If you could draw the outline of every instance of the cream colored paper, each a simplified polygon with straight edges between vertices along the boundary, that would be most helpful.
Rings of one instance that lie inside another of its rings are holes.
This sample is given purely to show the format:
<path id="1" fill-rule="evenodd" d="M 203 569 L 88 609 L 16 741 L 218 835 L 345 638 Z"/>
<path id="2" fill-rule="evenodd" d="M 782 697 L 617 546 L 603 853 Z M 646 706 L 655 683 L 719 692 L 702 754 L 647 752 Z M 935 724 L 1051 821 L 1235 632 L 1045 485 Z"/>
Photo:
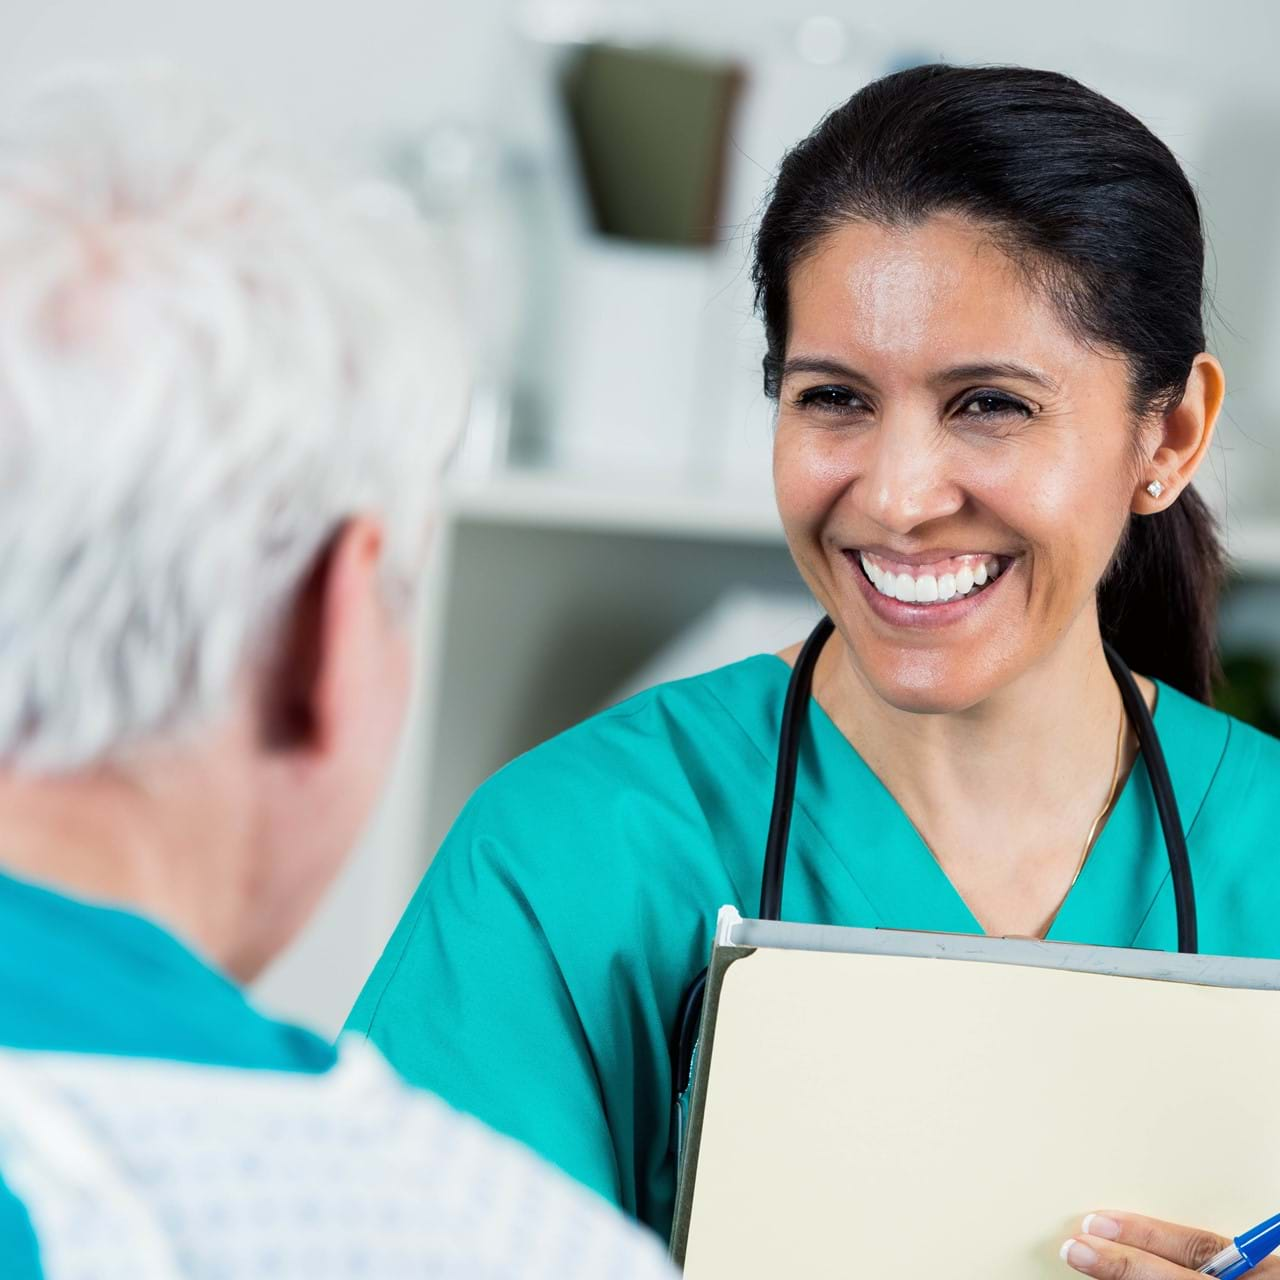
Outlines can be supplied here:
<path id="1" fill-rule="evenodd" d="M 689 1280 L 879 1275 L 899 1280 L 1032 1280 L 1073 1275 L 1058 1258 L 1059 1247 L 1092 1209 L 1128 1209 L 1234 1234 L 1280 1209 L 1280 992 L 1230 989 L 976 962 L 762 949 L 729 965 L 719 1003 L 685 1260 Z"/>

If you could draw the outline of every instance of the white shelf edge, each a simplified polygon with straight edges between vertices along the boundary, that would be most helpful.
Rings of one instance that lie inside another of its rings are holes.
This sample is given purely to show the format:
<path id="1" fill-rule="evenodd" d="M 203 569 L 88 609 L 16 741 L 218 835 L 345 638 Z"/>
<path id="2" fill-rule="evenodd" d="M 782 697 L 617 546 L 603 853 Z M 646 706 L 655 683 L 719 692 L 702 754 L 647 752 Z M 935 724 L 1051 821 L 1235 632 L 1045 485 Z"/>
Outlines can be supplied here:
<path id="1" fill-rule="evenodd" d="M 588 479 L 530 476 L 507 476 L 485 483 L 450 481 L 444 490 L 443 507 L 448 516 L 506 524 L 669 537 L 783 544 L 782 529 L 770 495 L 725 495 L 698 493 L 674 487 L 663 493 L 657 480 L 650 490 L 623 489 L 604 482 L 594 484 Z"/>
<path id="2" fill-rule="evenodd" d="M 443 511 L 456 518 L 536 527 L 773 544 L 783 543 L 781 526 L 770 495 L 699 493 L 673 486 L 663 492 L 659 479 L 643 492 L 585 478 L 528 473 L 504 475 L 487 481 L 449 480 L 443 494 Z M 1244 521 L 1227 532 L 1227 545 L 1236 570 L 1246 576 L 1280 577 L 1280 519 Z"/>

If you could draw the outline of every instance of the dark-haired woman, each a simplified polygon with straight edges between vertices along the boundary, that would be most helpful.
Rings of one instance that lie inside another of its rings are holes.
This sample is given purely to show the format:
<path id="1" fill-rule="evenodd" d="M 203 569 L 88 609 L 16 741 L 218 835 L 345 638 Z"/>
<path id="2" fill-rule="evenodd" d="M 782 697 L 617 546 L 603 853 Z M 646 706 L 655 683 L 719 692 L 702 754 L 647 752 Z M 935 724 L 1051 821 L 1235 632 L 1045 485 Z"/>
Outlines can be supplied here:
<path id="1" fill-rule="evenodd" d="M 1106 636 L 1133 669 L 1156 721 L 1188 838 L 1203 952 L 1280 956 L 1280 744 L 1210 709 L 1215 613 L 1224 561 L 1211 518 L 1190 484 L 1208 449 L 1225 384 L 1201 327 L 1203 244 L 1196 199 L 1172 154 L 1132 115 L 1066 77 L 1032 70 L 928 67 L 897 74 L 861 90 L 786 157 L 757 237 L 755 275 L 766 334 L 765 388 L 778 404 L 774 471 L 778 504 L 796 565 L 837 628 L 819 658 L 800 765 L 784 912 L 789 920 L 1028 936 L 1174 950 L 1175 906 L 1151 788 L 1102 645 Z M 670 1040 L 682 992 L 706 959 L 717 906 L 755 910 L 790 652 L 763 656 L 643 694 L 530 752 L 480 788 L 439 853 L 352 1016 L 406 1074 L 527 1143 L 662 1232 L 672 1212 Z M 1100 1252 L 1143 1243 L 1101 1218 L 1085 1248 Z"/>

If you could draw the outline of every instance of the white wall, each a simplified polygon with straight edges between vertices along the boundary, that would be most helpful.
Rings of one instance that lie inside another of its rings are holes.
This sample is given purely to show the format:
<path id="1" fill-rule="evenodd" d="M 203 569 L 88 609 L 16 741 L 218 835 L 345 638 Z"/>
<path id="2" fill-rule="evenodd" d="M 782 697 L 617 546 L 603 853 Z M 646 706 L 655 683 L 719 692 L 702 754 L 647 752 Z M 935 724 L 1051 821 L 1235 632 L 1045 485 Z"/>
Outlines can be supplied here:
<path id="1" fill-rule="evenodd" d="M 469 114 L 483 109 L 490 96 L 487 50 L 500 29 L 505 0 L 467 0 L 463 3 L 399 0 L 141 0 L 6 0 L 0 4 L 0 83 L 6 87 L 66 59 L 163 58 L 208 77 L 259 112 L 277 118 L 321 143 L 372 150 L 438 114 Z"/>

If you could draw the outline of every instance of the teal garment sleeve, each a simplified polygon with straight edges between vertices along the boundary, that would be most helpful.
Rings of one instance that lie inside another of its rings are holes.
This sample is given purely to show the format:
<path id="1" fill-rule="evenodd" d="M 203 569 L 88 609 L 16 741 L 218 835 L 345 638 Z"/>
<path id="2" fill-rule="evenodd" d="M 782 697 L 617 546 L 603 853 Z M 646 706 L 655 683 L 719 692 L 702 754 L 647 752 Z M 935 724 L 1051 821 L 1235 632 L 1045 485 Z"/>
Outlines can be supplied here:
<path id="1" fill-rule="evenodd" d="M 477 791 L 445 840 L 353 1011 L 350 1026 L 368 1035 L 405 1076 L 530 1147 L 662 1234 L 669 1226 L 676 1178 L 671 1153 L 670 1037 L 682 992 L 707 962 L 717 907 L 757 893 L 759 850 L 768 819 L 770 761 L 725 710 L 707 680 L 654 690 L 578 726 L 507 766 Z M 774 658 L 738 673 L 749 704 L 781 695 L 786 668 Z"/>
<path id="2" fill-rule="evenodd" d="M 38 1243 L 28 1214 L 23 1204 L 8 1188 L 0 1175 L 0 1258 L 3 1262 L 3 1280 L 43 1280 L 44 1274 L 40 1260 Z"/>
<path id="3" fill-rule="evenodd" d="M 1183 743 L 1200 743 L 1213 731 L 1225 732 L 1226 741 L 1198 806 L 1182 811 L 1192 865 L 1199 927 L 1199 949 L 1202 953 L 1280 959 L 1280 742 L 1250 726 L 1205 709 L 1175 694 L 1180 713 L 1177 724 L 1179 738 L 1167 749 L 1175 766 Z M 1171 877 L 1166 875 L 1150 912 L 1132 945 L 1140 947 L 1167 946 L 1176 929 L 1176 908 Z"/>
<path id="4" fill-rule="evenodd" d="M 350 1026 L 367 1034 L 410 1081 L 431 1088 L 448 1102 L 522 1141 L 610 1200 L 621 1200 L 619 1173 L 606 1119 L 597 1069 L 578 1013 L 534 905 L 514 877 L 512 852 L 484 833 L 475 800 L 452 830 L 353 1012 Z"/>

